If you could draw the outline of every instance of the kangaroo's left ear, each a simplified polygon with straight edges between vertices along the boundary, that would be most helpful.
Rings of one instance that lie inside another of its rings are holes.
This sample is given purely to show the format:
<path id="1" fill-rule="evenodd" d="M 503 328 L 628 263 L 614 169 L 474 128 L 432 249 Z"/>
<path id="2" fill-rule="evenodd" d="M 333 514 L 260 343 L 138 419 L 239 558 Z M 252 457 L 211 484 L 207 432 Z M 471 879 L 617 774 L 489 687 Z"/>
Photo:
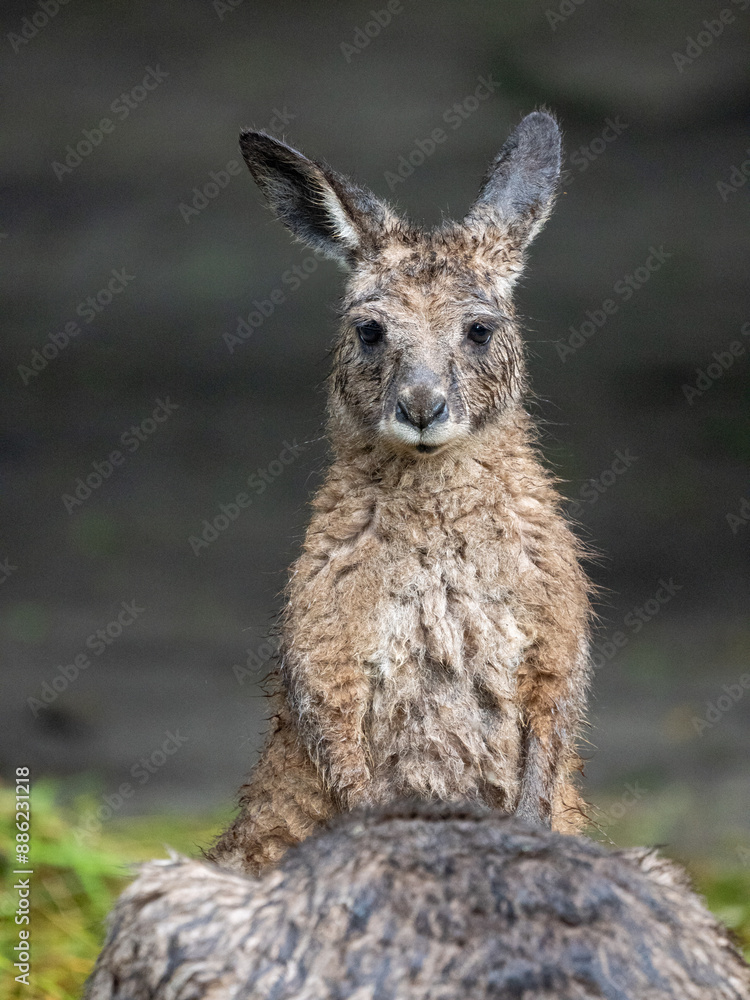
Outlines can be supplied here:
<path id="1" fill-rule="evenodd" d="M 548 112 L 538 111 L 526 116 L 509 137 L 489 169 L 476 200 L 465 220 L 468 225 L 489 223 L 505 231 L 522 247 L 528 244 L 543 226 L 551 210 L 560 174 L 561 160 L 561 135 L 556 121 Z"/>
<path id="2" fill-rule="evenodd" d="M 240 134 L 240 146 L 247 165 L 273 211 L 298 239 L 332 257 L 348 268 L 376 244 L 386 226 L 394 223 L 395 217 L 389 208 L 370 192 L 324 165 L 309 159 L 285 143 L 262 132 L 247 130 Z"/>

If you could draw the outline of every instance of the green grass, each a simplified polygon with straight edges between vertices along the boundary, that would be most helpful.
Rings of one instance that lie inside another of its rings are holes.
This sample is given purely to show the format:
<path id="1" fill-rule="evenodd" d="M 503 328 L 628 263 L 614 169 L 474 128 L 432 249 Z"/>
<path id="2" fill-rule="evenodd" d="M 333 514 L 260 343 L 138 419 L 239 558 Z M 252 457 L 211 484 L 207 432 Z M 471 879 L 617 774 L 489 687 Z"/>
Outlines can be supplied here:
<path id="1" fill-rule="evenodd" d="M 91 835 L 81 836 L 81 824 L 101 802 L 91 794 L 78 796 L 72 805 L 64 808 L 57 803 L 60 787 L 41 781 L 33 786 L 30 865 L 32 898 L 29 924 L 32 974 L 29 988 L 14 981 L 17 971 L 13 967 L 13 946 L 19 942 L 14 918 L 19 897 L 12 887 L 17 877 L 12 871 L 25 867 L 15 862 L 15 790 L 0 786 L 0 866 L 3 878 L 0 899 L 0 974 L 10 985 L 8 1000 L 23 997 L 32 1000 L 71 1000 L 80 996 L 81 987 L 92 966 L 104 938 L 106 915 L 119 893 L 131 877 L 128 866 L 154 857 L 166 857 L 167 846 L 194 856 L 199 845 L 207 845 L 229 817 L 190 817 L 166 815 L 143 818 L 113 818 Z"/>
<path id="2" fill-rule="evenodd" d="M 18 940 L 14 917 L 18 895 L 13 890 L 15 862 L 15 821 L 13 789 L 0 786 L 0 863 L 4 888 L 0 897 L 0 970 L 10 985 L 8 1000 L 75 1000 L 103 942 L 106 916 L 116 897 L 130 878 L 128 865 L 154 857 L 166 857 L 166 846 L 193 855 L 226 823 L 228 816 L 191 817 L 164 815 L 142 818 L 111 819 L 91 836 L 81 837 L 81 823 L 101 801 L 92 794 L 80 795 L 68 807 L 58 804 L 63 786 L 39 781 L 32 789 L 32 826 L 31 833 L 32 903 L 30 915 L 32 977 L 30 988 L 14 982 L 12 949 Z M 733 929 L 750 957 L 750 865 L 738 858 L 736 866 L 720 866 L 705 859 L 678 859 L 686 864 L 713 911 Z M 660 816 L 670 813 L 667 801 L 658 806 L 652 799 L 651 814 L 632 809 L 620 826 L 607 829 L 607 835 L 621 844 L 658 842 Z"/>

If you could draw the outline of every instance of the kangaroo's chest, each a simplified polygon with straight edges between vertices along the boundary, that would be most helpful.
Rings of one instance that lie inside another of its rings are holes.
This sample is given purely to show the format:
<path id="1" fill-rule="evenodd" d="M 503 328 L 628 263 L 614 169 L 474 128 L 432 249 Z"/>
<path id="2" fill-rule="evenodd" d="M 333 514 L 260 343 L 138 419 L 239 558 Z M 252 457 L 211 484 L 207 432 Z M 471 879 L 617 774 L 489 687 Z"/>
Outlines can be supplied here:
<path id="1" fill-rule="evenodd" d="M 386 597 L 379 605 L 376 631 L 377 647 L 369 651 L 365 665 L 371 683 L 371 702 L 367 725 L 368 740 L 375 767 L 375 781 L 383 787 L 383 794 L 413 794 L 449 798 L 477 796 L 487 798 L 482 789 L 499 787 L 512 796 L 520 751 L 520 722 L 515 677 L 531 641 L 503 575 L 502 568 L 468 559 L 465 547 L 442 546 L 439 550 L 414 549 L 383 574 Z M 501 551 L 489 558 L 502 559 Z"/>
<path id="2" fill-rule="evenodd" d="M 512 580 L 518 566 L 518 554 L 498 540 L 487 539 L 469 544 L 462 535 L 440 533 L 436 541 L 428 535 L 380 567 L 381 591 L 375 610 L 377 620 L 374 634 L 376 646 L 367 658 L 367 670 L 380 687 L 394 696 L 418 683 L 427 690 L 434 686 L 463 687 L 481 681 L 503 696 L 512 696 L 516 671 L 531 642 L 529 625 Z"/>

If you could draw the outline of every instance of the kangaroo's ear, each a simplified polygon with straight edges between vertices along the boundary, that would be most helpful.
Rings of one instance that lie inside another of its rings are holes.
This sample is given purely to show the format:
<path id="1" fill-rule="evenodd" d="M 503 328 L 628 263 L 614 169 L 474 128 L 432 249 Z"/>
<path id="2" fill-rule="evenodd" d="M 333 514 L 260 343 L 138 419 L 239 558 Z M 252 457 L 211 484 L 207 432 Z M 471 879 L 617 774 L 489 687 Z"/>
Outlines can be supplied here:
<path id="1" fill-rule="evenodd" d="M 504 230 L 522 246 L 528 244 L 543 226 L 551 210 L 560 173 L 561 159 L 561 136 L 556 120 L 547 112 L 537 111 L 526 116 L 509 137 L 487 173 L 476 201 L 465 220 L 467 224 L 490 223 Z"/>
<path id="2" fill-rule="evenodd" d="M 375 244 L 384 227 L 395 220 L 389 208 L 368 191 L 357 186 L 328 167 L 310 160 L 288 145 L 262 132 L 242 131 L 240 137 L 240 147 L 246 163 L 273 211 L 297 238 L 349 267 Z"/>

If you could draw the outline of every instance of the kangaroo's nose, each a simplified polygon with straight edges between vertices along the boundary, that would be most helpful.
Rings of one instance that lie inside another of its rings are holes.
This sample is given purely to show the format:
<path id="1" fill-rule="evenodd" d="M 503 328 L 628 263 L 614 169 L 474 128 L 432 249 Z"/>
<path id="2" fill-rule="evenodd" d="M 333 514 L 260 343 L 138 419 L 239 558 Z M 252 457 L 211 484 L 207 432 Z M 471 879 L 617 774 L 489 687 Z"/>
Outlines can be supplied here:
<path id="1" fill-rule="evenodd" d="M 449 415 L 447 401 L 445 397 L 430 386 L 419 386 L 401 394 L 397 401 L 396 410 L 396 418 L 398 422 L 410 424 L 422 432 L 433 424 L 447 420 Z"/>

